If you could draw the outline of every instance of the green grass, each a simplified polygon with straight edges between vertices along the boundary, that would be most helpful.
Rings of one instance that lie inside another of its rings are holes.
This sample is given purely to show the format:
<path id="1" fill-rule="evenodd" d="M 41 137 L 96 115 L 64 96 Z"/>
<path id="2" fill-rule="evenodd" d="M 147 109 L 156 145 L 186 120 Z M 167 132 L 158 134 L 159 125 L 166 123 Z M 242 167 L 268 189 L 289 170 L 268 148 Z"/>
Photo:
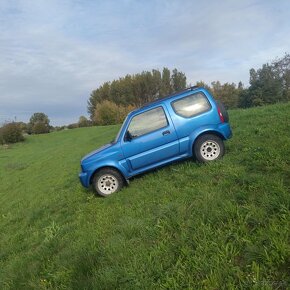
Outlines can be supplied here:
<path id="1" fill-rule="evenodd" d="M 84 128 L 30 137 L 23 143 L 0 149 L 0 289 L 285 289 L 289 288 L 290 258 L 289 234 L 290 148 L 290 103 L 245 110 L 232 110 L 230 114 L 234 136 L 226 145 L 227 153 L 222 160 L 202 166 L 189 160 L 143 175 L 132 180 L 129 187 L 108 198 L 96 198 L 92 192 L 81 187 L 77 177 L 81 157 L 97 147 L 111 140 L 118 130 L 118 126 Z"/>

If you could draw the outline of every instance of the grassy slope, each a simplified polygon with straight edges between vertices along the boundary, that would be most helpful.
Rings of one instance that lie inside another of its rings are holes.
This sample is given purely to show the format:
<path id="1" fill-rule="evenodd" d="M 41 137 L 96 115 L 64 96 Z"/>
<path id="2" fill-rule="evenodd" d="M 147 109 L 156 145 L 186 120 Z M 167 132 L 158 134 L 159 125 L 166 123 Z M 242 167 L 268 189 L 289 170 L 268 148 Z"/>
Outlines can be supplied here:
<path id="1" fill-rule="evenodd" d="M 171 289 L 175 288 L 210 289 L 231 289 L 235 288 L 252 289 L 284 289 L 289 281 L 289 204 L 290 170 L 290 103 L 248 110 L 235 110 L 230 112 L 234 137 L 226 143 L 227 153 L 223 160 L 206 165 L 199 165 L 191 161 L 176 164 L 134 179 L 128 188 L 109 198 L 95 198 L 91 192 L 82 188 L 78 181 L 79 161 L 82 156 L 97 147 L 111 140 L 118 130 L 118 126 L 78 129 L 30 137 L 22 144 L 14 145 L 12 149 L 0 149 L 0 289 Z"/>

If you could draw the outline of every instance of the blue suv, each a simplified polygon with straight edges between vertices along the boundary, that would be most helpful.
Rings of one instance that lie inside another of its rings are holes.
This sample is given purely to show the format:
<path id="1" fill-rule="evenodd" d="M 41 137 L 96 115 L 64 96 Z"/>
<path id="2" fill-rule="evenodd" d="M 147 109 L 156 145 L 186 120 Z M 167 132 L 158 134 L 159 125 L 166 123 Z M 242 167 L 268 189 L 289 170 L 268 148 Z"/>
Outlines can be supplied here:
<path id="1" fill-rule="evenodd" d="M 155 101 L 129 113 L 119 131 L 114 141 L 85 156 L 81 161 L 82 171 L 79 175 L 82 185 L 86 187 L 92 185 L 97 194 L 107 196 L 120 190 L 131 177 L 181 159 L 193 157 L 200 162 L 206 162 L 213 161 L 222 157 L 225 151 L 223 140 L 229 139 L 232 135 L 227 112 L 221 102 L 215 100 L 206 89 L 198 87 L 192 87 L 183 91 Z"/>

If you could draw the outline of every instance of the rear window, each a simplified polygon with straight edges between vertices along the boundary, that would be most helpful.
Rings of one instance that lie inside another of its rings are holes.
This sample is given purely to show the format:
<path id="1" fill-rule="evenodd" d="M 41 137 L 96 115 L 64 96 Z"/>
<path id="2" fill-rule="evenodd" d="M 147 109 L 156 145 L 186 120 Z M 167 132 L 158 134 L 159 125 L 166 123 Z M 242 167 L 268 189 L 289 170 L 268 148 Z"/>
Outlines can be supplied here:
<path id="1" fill-rule="evenodd" d="M 176 114 L 186 118 L 189 118 L 200 114 L 210 110 L 211 106 L 208 100 L 204 94 L 200 92 L 199 92 L 183 98 L 176 101 L 172 102 L 172 106 Z"/>

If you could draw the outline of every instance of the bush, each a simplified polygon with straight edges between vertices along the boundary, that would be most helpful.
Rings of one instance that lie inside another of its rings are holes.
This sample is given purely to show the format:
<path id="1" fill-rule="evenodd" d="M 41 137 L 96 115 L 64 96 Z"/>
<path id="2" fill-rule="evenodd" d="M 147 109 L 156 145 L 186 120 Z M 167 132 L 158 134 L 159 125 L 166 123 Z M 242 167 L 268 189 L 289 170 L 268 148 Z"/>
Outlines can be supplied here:
<path id="1" fill-rule="evenodd" d="M 38 122 L 34 124 L 32 128 L 32 133 L 36 134 L 40 134 L 49 133 L 50 131 L 49 127 L 46 123 L 42 122 Z"/>
<path id="2" fill-rule="evenodd" d="M 97 104 L 96 107 L 94 117 L 94 122 L 98 125 L 110 125 L 122 123 L 128 113 L 134 109 L 135 108 L 131 105 L 125 106 L 119 105 L 119 106 L 113 102 L 106 100 L 101 103 Z"/>
<path id="3" fill-rule="evenodd" d="M 78 128 L 78 123 L 73 123 L 71 124 L 70 124 L 66 127 L 69 129 L 73 129 Z"/>
<path id="4" fill-rule="evenodd" d="M 0 143 L 3 144 L 10 143 L 14 143 L 19 142 L 24 140 L 24 138 L 22 134 L 22 130 L 18 123 L 12 122 L 13 123 L 9 123 L 5 124 L 1 129 L 0 127 Z"/>
<path id="5" fill-rule="evenodd" d="M 80 116 L 78 123 L 78 127 L 88 127 L 92 125 L 90 121 L 84 116 Z"/>
<path id="6" fill-rule="evenodd" d="M 61 131 L 66 129 L 68 127 L 64 126 L 56 126 L 52 129 L 55 131 Z"/>

